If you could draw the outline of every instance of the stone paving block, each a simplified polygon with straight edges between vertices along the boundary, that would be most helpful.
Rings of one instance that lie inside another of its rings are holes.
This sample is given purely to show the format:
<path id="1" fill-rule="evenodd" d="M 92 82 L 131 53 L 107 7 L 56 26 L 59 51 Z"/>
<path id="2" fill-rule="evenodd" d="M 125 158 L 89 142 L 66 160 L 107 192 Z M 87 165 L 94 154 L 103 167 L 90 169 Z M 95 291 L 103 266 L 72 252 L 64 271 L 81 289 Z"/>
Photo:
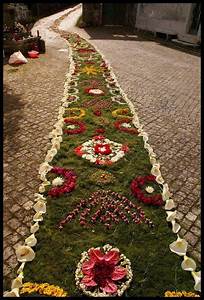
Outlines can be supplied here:
<path id="1" fill-rule="evenodd" d="M 197 215 L 195 215 L 191 212 L 188 212 L 186 216 L 186 218 L 190 221 L 194 222 L 197 218 Z"/>
<path id="2" fill-rule="evenodd" d="M 193 233 L 189 232 L 188 231 L 185 235 L 185 239 L 189 242 L 191 246 L 195 246 L 195 245 L 197 242 L 197 238 Z"/>

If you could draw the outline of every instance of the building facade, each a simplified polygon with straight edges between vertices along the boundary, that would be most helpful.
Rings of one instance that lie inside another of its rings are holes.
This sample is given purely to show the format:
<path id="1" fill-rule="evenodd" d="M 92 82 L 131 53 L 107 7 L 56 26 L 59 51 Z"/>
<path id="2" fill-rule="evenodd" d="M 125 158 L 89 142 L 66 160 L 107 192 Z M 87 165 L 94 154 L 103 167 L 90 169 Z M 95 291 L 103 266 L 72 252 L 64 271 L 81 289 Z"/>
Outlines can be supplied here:
<path id="1" fill-rule="evenodd" d="M 200 42 L 200 37 L 201 27 L 200 23 L 201 15 L 201 3 L 83 3 L 83 21 L 89 26 L 112 25 L 117 25 L 130 26 L 133 28 L 150 31 L 155 33 L 159 32 L 169 35 L 175 35 L 181 40 L 188 42 L 195 43 Z"/>

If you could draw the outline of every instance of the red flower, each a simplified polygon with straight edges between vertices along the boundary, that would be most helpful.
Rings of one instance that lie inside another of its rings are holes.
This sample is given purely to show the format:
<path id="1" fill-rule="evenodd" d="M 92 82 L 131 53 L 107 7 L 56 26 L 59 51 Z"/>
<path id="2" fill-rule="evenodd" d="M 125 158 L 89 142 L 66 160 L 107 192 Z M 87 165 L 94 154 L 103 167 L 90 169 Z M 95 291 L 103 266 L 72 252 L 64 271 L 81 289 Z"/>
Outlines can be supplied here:
<path id="1" fill-rule="evenodd" d="M 112 151 L 109 144 L 97 144 L 97 146 L 96 144 L 94 148 L 95 154 L 97 154 L 108 155 L 112 153 Z"/>
<path id="2" fill-rule="evenodd" d="M 96 136 L 94 136 L 93 139 L 96 140 L 104 140 L 106 138 L 104 136 L 100 135 Z"/>
<path id="3" fill-rule="evenodd" d="M 97 129 L 95 131 L 96 134 L 105 133 L 105 129 L 101 128 Z"/>
<path id="4" fill-rule="evenodd" d="M 78 134 L 84 132 L 86 129 L 86 127 L 84 123 L 82 122 L 67 118 L 65 119 L 64 120 L 65 124 L 71 125 L 75 125 L 79 127 L 75 129 L 64 129 L 64 133 L 67 134 Z"/>
<path id="5" fill-rule="evenodd" d="M 133 121 L 127 118 L 123 118 L 125 119 L 121 119 L 115 122 L 114 123 L 115 128 L 119 130 L 119 131 L 126 132 L 132 134 L 138 134 L 138 133 L 137 129 L 133 127 L 131 128 L 127 128 L 122 126 L 122 124 L 127 123 L 128 123 L 128 124 L 132 122 Z"/>
<path id="6" fill-rule="evenodd" d="M 79 156 L 82 156 L 84 153 L 81 149 L 84 147 L 80 145 L 81 146 L 76 147 L 74 150 L 75 154 Z"/>
<path id="7" fill-rule="evenodd" d="M 151 204 L 156 206 L 160 206 L 163 205 L 163 200 L 161 195 L 159 194 L 160 195 L 145 196 L 145 195 L 141 188 L 147 182 L 156 182 L 155 180 L 155 176 L 151 175 L 146 175 L 148 176 L 139 176 L 132 180 L 130 187 L 133 194 L 138 200 L 146 204 Z"/>
<path id="8" fill-rule="evenodd" d="M 94 115 L 98 116 L 102 116 L 100 115 L 102 114 L 100 110 L 95 110 L 93 111 Z"/>
<path id="9" fill-rule="evenodd" d="M 85 286 L 90 287 L 98 286 L 102 291 L 108 293 L 113 294 L 118 291 L 117 285 L 113 282 L 123 279 L 127 274 L 127 270 L 123 267 L 117 265 L 119 261 L 120 257 L 119 252 L 114 250 L 111 250 L 104 255 L 100 250 L 96 249 L 92 249 L 88 251 L 90 259 L 82 264 L 82 271 L 84 275 L 83 279 L 82 279 L 81 283 L 85 284 Z"/>

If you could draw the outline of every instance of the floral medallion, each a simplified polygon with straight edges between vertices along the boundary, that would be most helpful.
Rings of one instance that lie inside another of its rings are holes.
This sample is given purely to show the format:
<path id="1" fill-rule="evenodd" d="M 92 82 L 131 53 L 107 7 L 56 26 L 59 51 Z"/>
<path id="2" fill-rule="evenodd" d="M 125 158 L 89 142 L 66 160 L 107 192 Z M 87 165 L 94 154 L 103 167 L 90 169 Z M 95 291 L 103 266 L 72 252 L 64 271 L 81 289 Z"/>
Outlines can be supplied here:
<path id="1" fill-rule="evenodd" d="M 131 134 L 138 134 L 138 132 L 136 128 L 132 126 L 132 120 L 128 118 L 124 118 L 119 120 L 114 123 L 115 128 L 122 132 L 125 132 Z"/>
<path id="2" fill-rule="evenodd" d="M 127 116 L 128 113 L 130 113 L 130 110 L 127 108 L 120 108 L 118 109 L 117 109 L 113 111 L 112 112 L 112 116 L 115 118 L 122 118 L 120 117 L 125 118 L 123 117 L 131 119 L 133 118 L 131 116 Z"/>
<path id="3" fill-rule="evenodd" d="M 75 153 L 83 158 L 88 160 L 93 163 L 101 165 L 110 165 L 116 162 L 123 157 L 128 150 L 128 146 L 117 143 L 110 140 L 101 135 L 97 136 L 95 136 L 90 140 L 75 148 Z"/>
<path id="4" fill-rule="evenodd" d="M 131 268 L 131 264 L 129 259 L 127 259 L 125 255 L 120 253 L 119 248 L 114 248 L 110 245 L 104 245 L 106 246 L 95 248 L 91 248 L 86 252 L 82 252 L 82 257 L 80 261 L 77 266 L 75 274 L 76 285 L 85 295 L 94 297 L 121 296 L 124 292 L 129 286 L 133 276 Z"/>
<path id="5" fill-rule="evenodd" d="M 160 206 L 164 204 L 162 197 L 163 196 L 159 194 L 153 195 L 145 195 L 145 193 L 142 189 L 143 186 L 144 188 L 147 182 L 148 183 L 152 183 L 152 182 L 156 183 L 156 177 L 153 175 L 149 175 L 145 176 L 139 176 L 134 179 L 131 183 L 131 190 L 134 196 L 140 201 L 146 204 L 154 205 L 156 206 Z M 149 194 L 153 193 L 154 192 L 154 188 L 150 186 L 146 186 L 145 191 Z"/>
<path id="6" fill-rule="evenodd" d="M 84 123 L 80 121 L 77 121 L 69 118 L 65 118 L 67 119 L 64 119 L 64 121 L 66 125 L 66 129 L 65 129 L 62 131 L 66 134 L 72 135 L 70 134 L 78 134 L 83 133 L 86 129 L 86 127 Z"/>
<path id="7" fill-rule="evenodd" d="M 73 107 L 75 108 L 69 108 L 65 109 L 65 118 L 63 119 L 79 119 L 85 116 L 85 114 L 86 114 L 84 109 Z"/>
<path id="8" fill-rule="evenodd" d="M 81 226 L 88 227 L 92 227 L 98 224 L 103 224 L 108 230 L 114 227 L 113 225 L 116 225 L 120 223 L 131 224 L 129 223 L 139 224 L 144 223 L 148 225 L 149 227 L 153 227 L 153 224 L 150 219 L 146 217 L 144 211 L 139 207 L 128 199 L 120 194 L 109 190 L 99 190 L 91 194 L 89 198 L 85 200 L 83 199 L 77 204 L 75 208 L 66 215 L 64 219 L 59 222 L 58 227 L 59 229 L 63 229 L 64 226 L 74 220 L 78 217 L 79 222 Z M 104 174 L 101 179 L 105 181 L 106 180 Z M 110 175 L 108 179 L 110 181 Z"/>
<path id="9" fill-rule="evenodd" d="M 84 91 L 86 93 L 90 95 L 97 96 L 99 96 L 104 95 L 104 91 L 98 88 L 87 87 L 89 88 L 85 88 Z"/>
<path id="10" fill-rule="evenodd" d="M 63 194 L 69 193 L 73 190 L 75 189 L 77 176 L 76 175 L 74 171 L 60 167 L 53 167 L 50 172 L 61 176 L 56 178 L 52 181 L 52 185 L 53 187 L 49 190 L 48 195 L 50 195 L 52 197 L 58 197 L 62 195 Z"/>

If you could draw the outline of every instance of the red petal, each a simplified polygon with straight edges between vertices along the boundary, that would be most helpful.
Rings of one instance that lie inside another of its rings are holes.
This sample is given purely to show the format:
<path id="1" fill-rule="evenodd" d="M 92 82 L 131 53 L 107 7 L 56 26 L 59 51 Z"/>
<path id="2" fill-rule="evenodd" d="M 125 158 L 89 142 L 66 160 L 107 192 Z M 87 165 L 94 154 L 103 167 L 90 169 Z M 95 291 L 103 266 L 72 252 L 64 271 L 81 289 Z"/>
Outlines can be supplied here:
<path id="1" fill-rule="evenodd" d="M 118 266 L 117 268 L 116 266 L 111 276 L 111 279 L 115 281 L 119 280 L 126 276 L 127 274 L 127 270 L 125 268 Z"/>
<path id="2" fill-rule="evenodd" d="M 91 276 L 85 276 L 81 281 L 81 283 L 85 284 L 87 286 L 97 286 L 97 283 L 93 280 Z"/>
<path id="3" fill-rule="evenodd" d="M 119 259 L 119 252 L 114 250 L 113 250 L 109 251 L 109 252 L 105 254 L 104 259 L 105 261 L 115 265 L 118 263 Z"/>
<path id="4" fill-rule="evenodd" d="M 107 279 L 106 280 L 106 284 L 104 288 L 102 288 L 103 291 L 111 294 L 115 293 L 117 291 L 117 287 L 111 280 Z"/>
<path id="5" fill-rule="evenodd" d="M 102 261 L 104 257 L 104 255 L 100 250 L 96 249 L 91 249 L 90 251 L 89 249 L 89 254 L 90 258 L 94 260 L 95 262 L 98 261 Z"/>
<path id="6" fill-rule="evenodd" d="M 82 270 L 83 274 L 90 275 L 91 275 L 92 270 L 95 264 L 95 260 L 91 259 L 90 260 L 83 263 L 82 266 Z"/>

